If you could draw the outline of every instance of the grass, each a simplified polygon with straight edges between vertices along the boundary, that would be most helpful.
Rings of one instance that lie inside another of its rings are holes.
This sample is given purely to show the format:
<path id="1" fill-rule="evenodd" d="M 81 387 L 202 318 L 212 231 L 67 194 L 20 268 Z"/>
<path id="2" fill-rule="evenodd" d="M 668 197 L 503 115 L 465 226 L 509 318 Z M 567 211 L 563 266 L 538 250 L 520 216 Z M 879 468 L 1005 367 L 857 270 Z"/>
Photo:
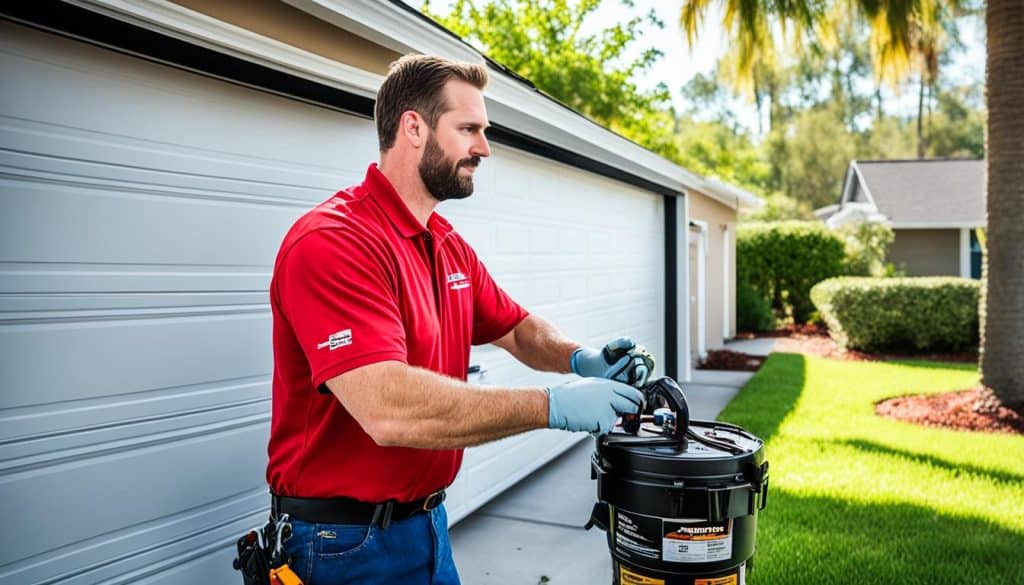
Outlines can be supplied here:
<path id="1" fill-rule="evenodd" d="M 848 362 L 791 354 L 773 354 L 719 418 L 738 424 L 765 439 L 770 469 L 769 503 L 759 518 L 757 554 L 747 582 L 751 585 L 782 584 L 1024 584 L 1024 437 L 928 428 L 878 417 L 873 412 L 875 402 L 897 395 L 953 391 L 971 387 L 978 379 L 975 366 L 926 362 Z"/>

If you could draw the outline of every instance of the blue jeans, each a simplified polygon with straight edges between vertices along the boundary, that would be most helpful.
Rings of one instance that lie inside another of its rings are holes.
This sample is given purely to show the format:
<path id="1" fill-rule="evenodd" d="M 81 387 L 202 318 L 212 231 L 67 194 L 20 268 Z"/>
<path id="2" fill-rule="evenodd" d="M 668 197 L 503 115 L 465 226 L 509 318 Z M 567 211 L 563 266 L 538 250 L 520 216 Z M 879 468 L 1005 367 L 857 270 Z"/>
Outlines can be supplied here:
<path id="1" fill-rule="evenodd" d="M 292 536 L 283 544 L 292 559 L 290 566 L 306 585 L 361 585 L 397 583 L 412 585 L 459 585 L 460 581 L 454 564 L 448 535 L 446 511 L 442 505 L 429 512 L 420 513 L 399 522 L 393 522 L 385 529 L 377 525 L 323 524 L 291 520 Z"/>

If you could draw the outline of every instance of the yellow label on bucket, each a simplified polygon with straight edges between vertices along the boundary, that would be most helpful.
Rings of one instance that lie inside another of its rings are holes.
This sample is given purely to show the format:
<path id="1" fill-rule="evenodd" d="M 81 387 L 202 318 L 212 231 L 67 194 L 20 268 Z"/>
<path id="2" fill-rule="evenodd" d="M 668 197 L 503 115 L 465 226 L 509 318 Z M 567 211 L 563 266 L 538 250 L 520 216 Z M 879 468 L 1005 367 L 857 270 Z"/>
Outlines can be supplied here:
<path id="1" fill-rule="evenodd" d="M 695 579 L 694 585 L 738 585 L 738 576 L 734 574 L 734 575 L 704 579 Z"/>
<path id="2" fill-rule="evenodd" d="M 635 573 L 620 565 L 620 572 L 619 579 L 620 585 L 665 585 L 665 581 L 661 579 L 656 579 Z"/>

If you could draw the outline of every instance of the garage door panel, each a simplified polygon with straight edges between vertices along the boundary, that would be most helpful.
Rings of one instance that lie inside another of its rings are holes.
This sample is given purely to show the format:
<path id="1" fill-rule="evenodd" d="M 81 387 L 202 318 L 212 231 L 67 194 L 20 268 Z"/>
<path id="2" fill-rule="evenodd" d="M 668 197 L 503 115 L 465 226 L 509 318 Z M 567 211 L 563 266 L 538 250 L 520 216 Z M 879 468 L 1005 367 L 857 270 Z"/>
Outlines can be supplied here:
<path id="1" fill-rule="evenodd" d="M 26 262 L 106 262 L 161 265 L 193 264 L 267 267 L 269 273 L 280 239 L 306 208 L 230 203 L 183 196 L 147 193 L 127 185 L 111 186 L 93 186 L 29 182 L 24 180 L 1 180 L 0 187 L 5 212 L 0 220 L 0 260 Z"/>
<path id="2" fill-rule="evenodd" d="M 3 293 L 11 295 L 0 298 L 0 313 L 24 310 L 20 307 L 42 305 L 45 309 L 58 304 L 49 292 L 60 292 L 75 308 L 84 305 L 94 308 L 117 307 L 123 298 L 127 305 L 163 303 L 155 306 L 179 306 L 195 302 L 200 305 L 220 303 L 210 297 L 221 291 L 260 291 L 248 293 L 228 293 L 225 297 L 226 304 L 233 304 L 231 298 L 239 299 L 239 304 L 251 304 L 255 295 L 260 296 L 264 302 L 269 298 L 265 290 L 270 280 L 270 269 L 261 267 L 213 266 L 203 264 L 191 265 L 178 264 L 170 266 L 162 265 L 97 262 L 89 263 L 30 263 L 14 261 L 0 263 L 0 285 Z M 174 294 L 172 299 L 163 291 L 188 291 Z M 118 293 L 117 296 L 78 293 Z M 125 291 L 161 291 L 140 294 Z M 205 296 L 204 300 L 195 301 L 196 294 Z"/>
<path id="3" fill-rule="evenodd" d="M 21 583 L 50 583 L 58 581 L 68 585 L 103 583 L 112 585 L 150 583 L 228 583 L 238 580 L 238 573 L 231 570 L 230 559 L 225 560 L 224 543 L 235 539 L 250 528 L 265 522 L 265 515 L 251 513 L 266 501 L 266 491 L 252 490 L 210 504 L 191 508 L 185 512 L 93 537 L 55 551 L 28 558 L 6 566 L 0 572 L 0 582 Z M 210 518 L 224 518 L 223 522 L 211 524 Z M 190 580 L 176 580 L 183 576 L 191 576 Z M 60 524 L 51 524 L 47 529 L 52 530 Z"/>
<path id="4" fill-rule="evenodd" d="M 6 81 L 0 107 L 7 116 L 28 120 L 44 120 L 54 125 L 117 136 L 136 137 L 147 142 L 178 146 L 186 153 L 230 153 L 279 165 L 285 161 L 326 172 L 341 167 L 362 175 L 367 160 L 376 153 L 376 134 L 359 131 L 373 123 L 349 116 L 352 133 L 339 126 L 339 113 L 321 107 L 297 107 L 293 100 L 226 83 L 195 83 L 196 75 L 170 67 L 161 67 L 155 76 L 153 63 L 89 46 L 71 40 L 38 33 L 10 23 L 0 23 L 0 73 Z M 310 149 L 308 134 L 299 130 L 310 127 L 333 127 L 338 132 L 316 138 L 320 148 Z M 161 111 L 188 112 L 189 123 L 183 127 L 175 118 L 161 115 Z M 74 88 L 75 107 L 67 107 L 69 86 Z M 367 153 L 365 158 L 351 156 L 354 151 Z"/>
<path id="5" fill-rule="evenodd" d="M 186 146 L 170 145 L 131 137 L 0 116 L 0 144 L 11 145 L 11 149 L 0 150 L 0 165 L 20 174 L 25 173 L 56 181 L 72 179 L 77 182 L 119 181 L 158 191 L 186 192 L 190 190 L 204 192 L 206 197 L 248 202 L 261 201 L 286 205 L 317 203 L 337 187 L 339 170 L 253 158 L 228 152 L 199 152 Z M 341 174 L 360 179 L 365 169 L 352 169 Z"/>
<path id="6" fill-rule="evenodd" d="M 34 319 L 67 319 L 94 320 L 98 318 L 130 316 L 132 310 L 155 310 L 160 313 L 180 309 L 200 309 L 213 310 L 241 306 L 267 306 L 268 292 L 260 288 L 259 283 L 266 284 L 265 273 L 259 272 L 259 279 L 252 292 L 230 292 L 226 286 L 222 291 L 212 290 L 208 292 L 151 292 L 104 294 L 88 292 L 57 292 L 29 294 L 6 293 L 4 297 L 4 313 L 0 313 L 0 322 L 5 323 L 22 319 L 31 311 Z M 66 279 L 71 277 L 71 268 L 85 269 L 88 265 L 63 264 L 62 269 L 51 272 L 55 277 Z M 236 279 L 249 276 L 241 272 L 220 274 L 226 280 L 216 283 L 237 285 Z M 145 280 L 154 278 L 152 271 L 139 275 L 137 288 L 159 288 Z M 116 276 L 108 272 L 93 272 L 93 276 L 100 279 L 112 279 Z M 0 263 L 0 274 L 10 274 L 10 270 L 4 270 L 5 263 Z M 68 285 L 69 290 L 79 290 L 74 285 Z M 149 270 L 156 268 L 148 265 Z M 180 265 L 173 268 L 180 270 Z"/>
<path id="7" fill-rule="evenodd" d="M 133 441 L 146 437 L 171 434 L 198 428 L 213 428 L 220 423 L 246 419 L 259 415 L 268 416 L 270 381 L 267 377 L 260 377 L 153 391 L 131 396 L 107 396 L 96 399 L 64 402 L 50 407 L 36 406 L 5 411 L 0 421 L 4 428 L 0 443 L 0 470 L 7 473 L 71 459 L 81 459 L 115 445 L 131 445 Z"/>
<path id="8" fill-rule="evenodd" d="M 188 511 L 200 503 L 221 501 L 227 494 L 236 495 L 248 492 L 262 479 L 263 451 L 253 446 L 266 444 L 269 429 L 264 420 L 243 420 L 232 423 L 226 431 L 212 432 L 208 429 L 196 429 L 192 438 L 126 448 L 102 455 L 8 475 L 0 484 L 0 497 L 20 505 L 5 510 L 5 517 L 19 530 L 9 530 L 0 535 L 5 557 L 9 559 L 25 558 L 40 550 L 59 550 L 96 536 L 114 533 Z"/>
<path id="9" fill-rule="evenodd" d="M 269 374 L 272 366 L 270 314 L 264 306 L 255 309 L 233 308 L 214 314 L 138 319 L 121 319 L 14 325 L 0 325 L 0 349 L 5 357 L 4 393 L 0 394 L 0 409 L 142 392 L 169 387 Z"/>

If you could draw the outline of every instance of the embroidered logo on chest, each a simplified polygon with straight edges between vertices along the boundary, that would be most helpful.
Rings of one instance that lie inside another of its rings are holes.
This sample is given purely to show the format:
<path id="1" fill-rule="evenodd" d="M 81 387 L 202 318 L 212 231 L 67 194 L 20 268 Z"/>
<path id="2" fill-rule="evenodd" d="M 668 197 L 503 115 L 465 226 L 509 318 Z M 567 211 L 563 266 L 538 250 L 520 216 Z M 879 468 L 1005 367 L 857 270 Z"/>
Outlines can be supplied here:
<path id="1" fill-rule="evenodd" d="M 459 290 L 470 287 L 470 284 L 466 276 L 460 272 L 455 272 L 447 276 L 447 280 L 450 290 Z"/>
<path id="2" fill-rule="evenodd" d="M 332 351 L 340 347 L 348 346 L 352 344 L 352 334 L 351 329 L 347 329 L 336 332 L 330 335 L 327 341 L 322 342 L 317 345 L 317 349 L 320 350 L 326 348 Z"/>

